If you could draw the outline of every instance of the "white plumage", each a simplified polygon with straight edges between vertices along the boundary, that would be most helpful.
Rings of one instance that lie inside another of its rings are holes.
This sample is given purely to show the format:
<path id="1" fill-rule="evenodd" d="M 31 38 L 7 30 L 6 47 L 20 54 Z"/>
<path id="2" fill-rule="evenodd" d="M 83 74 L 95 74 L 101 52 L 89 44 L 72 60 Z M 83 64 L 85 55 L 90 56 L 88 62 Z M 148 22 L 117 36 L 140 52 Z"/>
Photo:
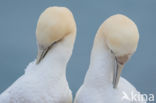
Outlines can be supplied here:
<path id="1" fill-rule="evenodd" d="M 86 75 L 84 82 L 78 91 L 75 98 L 74 103 L 146 103 L 142 101 L 145 98 L 139 101 L 140 97 L 136 101 L 135 97 L 133 100 L 132 94 L 140 94 L 135 88 L 135 87 L 122 77 L 120 79 L 118 86 L 117 85 L 117 81 L 115 84 L 113 81 L 113 75 L 114 69 L 118 63 L 122 63 L 119 65 L 123 65 L 127 60 L 129 56 L 133 54 L 137 46 L 138 38 L 138 33 L 136 25 L 128 18 L 126 16 L 120 15 L 114 15 L 106 20 L 100 27 L 96 35 L 91 55 L 91 59 L 89 69 Z M 127 56 L 124 55 L 129 55 L 127 59 Z M 117 63 L 114 62 L 117 61 Z M 113 87 L 114 84 L 114 89 Z"/>
<path id="2" fill-rule="evenodd" d="M 43 40 L 50 40 L 48 41 L 52 43 L 55 42 L 57 43 L 51 45 L 51 46 L 47 45 L 43 45 L 48 47 L 47 53 L 37 62 L 36 60 L 30 63 L 27 67 L 24 74 L 17 80 L 5 91 L 0 95 L 0 103 L 72 103 L 72 94 L 70 89 L 69 88 L 66 78 L 66 65 L 71 56 L 75 38 L 76 34 L 76 27 L 74 19 L 71 12 L 66 8 L 62 7 L 50 7 L 43 12 L 39 20 L 40 23 L 38 24 L 37 31 L 44 33 L 39 36 L 43 36 L 41 37 L 52 35 L 52 40 L 49 39 L 51 38 L 44 38 L 40 42 L 38 39 L 38 46 L 42 45 L 45 41 Z M 72 28 L 70 30 L 69 28 L 72 24 Z M 52 29 L 48 30 L 48 27 Z M 56 16 L 58 16 L 56 21 Z M 61 28 L 65 28 L 64 30 Z M 62 21 L 61 23 L 59 22 Z M 61 34 L 64 33 L 66 34 Z"/>

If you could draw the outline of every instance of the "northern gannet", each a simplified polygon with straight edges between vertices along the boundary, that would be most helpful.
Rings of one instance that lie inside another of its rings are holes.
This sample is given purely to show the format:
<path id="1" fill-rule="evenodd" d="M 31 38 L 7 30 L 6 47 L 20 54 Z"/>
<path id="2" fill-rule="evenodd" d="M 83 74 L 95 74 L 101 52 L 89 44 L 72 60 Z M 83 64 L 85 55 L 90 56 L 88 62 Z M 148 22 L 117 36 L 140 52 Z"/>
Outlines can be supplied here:
<path id="1" fill-rule="evenodd" d="M 64 7 L 49 7 L 40 15 L 37 26 L 36 33 L 38 48 L 38 52 L 37 59 L 29 64 L 26 69 L 24 75 L 23 75 L 17 80 L 5 91 L 0 95 L 0 103 L 72 103 L 72 94 L 70 89 L 69 88 L 66 78 L 66 65 L 71 56 L 75 39 L 76 35 L 76 24 L 73 16 L 70 10 Z"/>
<path id="2" fill-rule="evenodd" d="M 135 99 L 137 98 L 132 97 L 132 92 L 134 95 L 138 95 L 140 96 L 140 94 L 135 88 L 132 84 L 131 84 L 125 79 L 121 77 L 120 76 L 120 74 L 124 66 L 124 65 L 136 50 L 139 38 L 139 33 L 136 24 L 131 20 L 127 17 L 121 14 L 117 14 L 110 17 L 101 25 L 96 34 L 92 51 L 91 55 L 91 59 L 89 69 L 86 74 L 85 79 L 82 85 L 78 91 L 75 98 L 74 103 L 144 103 L 144 98 L 140 97 L 142 100 Z"/>

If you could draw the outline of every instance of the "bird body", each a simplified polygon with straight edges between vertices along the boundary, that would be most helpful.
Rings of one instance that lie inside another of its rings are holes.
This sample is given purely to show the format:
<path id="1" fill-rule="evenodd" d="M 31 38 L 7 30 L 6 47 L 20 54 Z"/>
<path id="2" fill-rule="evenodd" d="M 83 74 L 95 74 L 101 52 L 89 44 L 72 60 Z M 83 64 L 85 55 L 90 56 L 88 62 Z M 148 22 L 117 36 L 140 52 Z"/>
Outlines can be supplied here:
<path id="1" fill-rule="evenodd" d="M 25 73 L 17 80 L 5 91 L 0 95 L 0 103 L 72 103 L 72 93 L 68 85 L 68 83 L 66 79 L 66 66 L 71 56 L 75 39 L 76 33 L 76 31 L 72 32 L 68 31 L 69 35 L 62 37 L 56 43 L 51 45 L 52 46 L 48 46 L 48 50 L 47 52 L 37 64 L 37 59 L 30 63 L 25 70 Z M 58 7 L 49 8 L 50 11 L 54 9 L 60 10 L 56 13 L 62 13 L 63 10 L 67 10 L 66 8 Z M 44 22 L 43 21 L 40 25 L 45 24 L 43 25 L 48 25 Z M 49 26 L 55 26 L 55 24 L 53 25 L 49 25 L 49 22 L 48 24 Z M 49 12 L 51 13 L 56 14 L 53 12 Z M 56 27 L 58 27 L 57 29 L 59 30 L 59 26 Z M 46 31 L 45 34 L 46 36 Z"/>
<path id="2" fill-rule="evenodd" d="M 105 22 L 100 26 L 100 27 L 96 35 L 94 42 L 93 48 L 91 54 L 91 56 L 90 65 L 86 75 L 84 81 L 82 85 L 78 91 L 75 98 L 74 103 L 146 103 L 138 100 L 138 97 L 133 99 L 132 94 L 135 94 L 140 95 L 140 93 L 136 90 L 134 86 L 125 79 L 121 77 L 117 88 L 113 88 L 113 75 L 114 69 L 116 66 L 116 61 L 115 63 L 116 57 L 113 52 L 108 45 L 106 41 L 110 41 L 108 40 L 107 40 L 105 35 L 103 34 L 107 31 L 104 30 L 108 30 L 111 29 L 106 27 Z M 112 29 L 111 30 L 113 31 L 109 31 L 106 33 L 110 33 L 110 34 L 116 30 Z M 118 44 L 119 43 L 123 41 L 119 41 L 119 42 L 114 38 L 112 39 L 116 40 Z M 115 35 L 118 35 L 118 32 L 116 32 L 117 34 Z M 107 25 L 109 26 L 111 27 L 111 25 Z M 121 24 L 117 25 L 120 26 L 120 25 Z M 119 15 L 114 15 L 117 16 Z M 122 14 L 121 17 L 122 19 Z M 114 43 L 116 42 L 111 42 Z"/>
<path id="3" fill-rule="evenodd" d="M 114 58 L 115 58 L 110 52 L 106 45 L 104 44 L 103 40 L 99 40 L 102 38 L 98 38 L 97 41 L 93 42 L 96 44 L 94 44 L 91 56 L 91 62 L 88 70 L 83 84 L 80 88 L 76 95 L 75 102 L 73 103 L 141 103 L 141 102 L 133 102 L 128 100 L 123 98 L 124 97 L 124 94 L 122 93 L 126 93 L 127 94 L 130 99 L 131 97 L 131 93 L 138 94 L 138 93 L 134 86 L 128 82 L 128 81 L 121 77 L 120 78 L 119 84 L 117 89 L 114 89 L 112 85 L 113 77 L 113 72 L 115 65 Z M 145 103 L 143 101 L 142 103 Z M 123 101 L 122 98 L 124 99 Z"/>

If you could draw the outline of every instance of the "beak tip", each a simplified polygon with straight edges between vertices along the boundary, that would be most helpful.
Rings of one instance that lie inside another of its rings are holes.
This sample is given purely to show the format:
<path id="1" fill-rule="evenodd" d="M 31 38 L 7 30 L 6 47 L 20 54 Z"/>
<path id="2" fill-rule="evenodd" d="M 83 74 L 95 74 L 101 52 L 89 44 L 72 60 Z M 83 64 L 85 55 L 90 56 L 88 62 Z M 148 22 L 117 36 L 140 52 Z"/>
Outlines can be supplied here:
<path id="1" fill-rule="evenodd" d="M 37 59 L 36 60 L 36 64 L 39 64 L 43 58 L 44 58 L 47 53 L 49 49 L 48 47 L 47 49 L 41 50 L 43 49 L 39 49 L 38 52 Z"/>
<path id="2" fill-rule="evenodd" d="M 39 62 L 40 61 L 36 60 L 36 64 L 39 64 Z"/>
<path id="3" fill-rule="evenodd" d="M 113 88 L 116 89 L 117 87 L 117 85 L 115 84 L 113 84 Z"/>
<path id="4" fill-rule="evenodd" d="M 36 64 L 39 64 L 41 60 L 41 57 L 38 57 L 37 55 Z"/>
<path id="5" fill-rule="evenodd" d="M 117 62 L 116 63 L 117 65 L 114 70 L 113 81 L 113 88 L 116 89 L 118 85 L 120 77 L 121 72 L 122 72 L 123 66 L 124 65 Z"/>

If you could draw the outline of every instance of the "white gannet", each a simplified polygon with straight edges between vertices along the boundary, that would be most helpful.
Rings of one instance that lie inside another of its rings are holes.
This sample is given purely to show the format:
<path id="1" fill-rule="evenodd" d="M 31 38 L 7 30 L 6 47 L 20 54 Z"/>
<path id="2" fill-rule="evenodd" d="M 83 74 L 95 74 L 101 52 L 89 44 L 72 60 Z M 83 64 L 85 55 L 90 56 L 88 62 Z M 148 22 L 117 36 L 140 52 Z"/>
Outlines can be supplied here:
<path id="1" fill-rule="evenodd" d="M 38 52 L 37 59 L 28 65 L 25 71 L 25 74 L 23 75 L 17 80 L 5 91 L 0 95 L 0 103 L 72 103 L 72 94 L 70 89 L 69 88 L 66 78 L 66 67 L 67 63 L 71 56 L 74 43 L 76 35 L 76 24 L 73 16 L 71 12 L 71 11 L 64 7 L 49 7 L 40 15 L 37 26 L 36 33 L 38 48 Z"/>
<path id="2" fill-rule="evenodd" d="M 90 65 L 83 84 L 78 91 L 75 98 L 74 103 L 143 103 L 144 98 L 140 96 L 139 92 L 135 89 L 135 87 L 126 80 L 120 76 L 121 70 L 122 72 L 123 67 L 126 62 L 132 55 L 136 50 L 139 38 L 139 33 L 137 27 L 134 22 L 127 17 L 123 15 L 119 14 L 115 15 L 114 15 L 109 18 L 102 24 L 97 32 L 94 42 L 93 49 L 92 49 Z M 133 93 L 137 97 L 132 97 Z M 140 101 L 138 100 L 141 99 Z M 119 80 L 120 77 L 120 81 Z"/>

